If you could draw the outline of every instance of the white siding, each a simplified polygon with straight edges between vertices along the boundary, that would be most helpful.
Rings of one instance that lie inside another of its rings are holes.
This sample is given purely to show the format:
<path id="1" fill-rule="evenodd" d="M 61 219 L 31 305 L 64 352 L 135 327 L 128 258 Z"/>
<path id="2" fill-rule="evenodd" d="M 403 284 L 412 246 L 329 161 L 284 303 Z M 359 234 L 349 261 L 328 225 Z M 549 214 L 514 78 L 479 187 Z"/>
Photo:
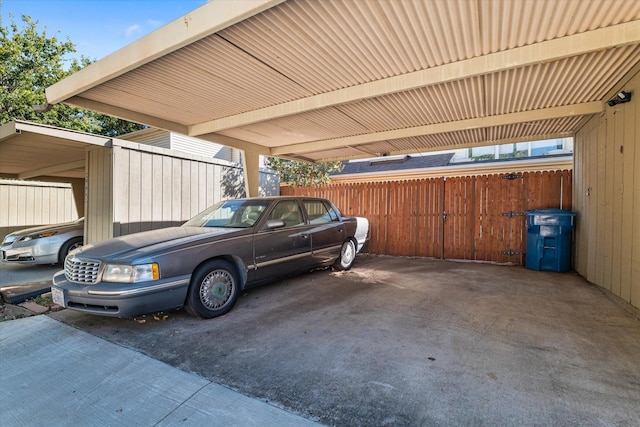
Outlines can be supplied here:
<path id="1" fill-rule="evenodd" d="M 232 148 L 215 143 L 174 133 L 172 133 L 170 147 L 171 149 L 205 157 L 210 157 L 227 161 L 233 161 L 232 154 Z"/>
<path id="2" fill-rule="evenodd" d="M 239 162 L 239 155 L 237 150 L 230 147 L 196 138 L 180 134 L 157 129 L 150 128 L 128 134 L 119 138 L 129 141 L 182 152 L 199 156 L 234 162 Z"/>
<path id="3" fill-rule="evenodd" d="M 171 149 L 171 133 L 166 131 L 157 129 L 146 129 L 125 135 L 119 138 L 134 142 L 145 144 L 162 148 Z"/>

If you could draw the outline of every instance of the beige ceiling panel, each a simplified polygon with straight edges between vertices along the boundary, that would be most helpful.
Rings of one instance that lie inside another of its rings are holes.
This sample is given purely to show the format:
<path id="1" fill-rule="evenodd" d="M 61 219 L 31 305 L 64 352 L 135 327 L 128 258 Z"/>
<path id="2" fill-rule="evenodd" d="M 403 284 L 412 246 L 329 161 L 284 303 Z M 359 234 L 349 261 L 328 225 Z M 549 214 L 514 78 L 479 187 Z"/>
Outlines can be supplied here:
<path id="1" fill-rule="evenodd" d="M 151 111 L 153 116 L 185 125 L 195 118 L 205 117 L 202 112 L 184 102 L 180 102 L 180 96 L 174 102 L 164 87 L 157 83 L 157 79 L 149 79 L 150 83 L 144 84 L 137 78 L 132 80 L 130 75 L 126 75 L 99 87 L 90 90 L 82 94 L 82 98 L 133 111 Z"/>
<path id="2" fill-rule="evenodd" d="M 156 104 L 164 112 L 163 119 L 172 119 L 184 124 L 200 122 L 212 117 L 218 118 L 290 100 L 308 94 L 274 71 L 243 54 L 241 59 L 236 58 L 237 49 L 219 49 L 220 45 L 229 45 L 223 41 L 217 44 L 210 43 L 212 36 L 204 42 L 155 61 L 88 92 L 85 97 L 98 101 L 117 99 L 115 105 L 125 108 L 134 106 L 145 110 Z M 207 47 L 217 47 L 210 52 Z M 226 66 L 220 70 L 221 61 Z M 223 56 L 226 60 L 220 61 Z"/>
<path id="3" fill-rule="evenodd" d="M 569 136 L 584 117 L 578 116 L 545 120 L 514 124 L 507 126 L 498 126 L 487 129 L 487 141 L 508 141 L 520 139 L 520 140 L 543 139 L 565 136 Z"/>
<path id="4" fill-rule="evenodd" d="M 566 59 L 559 61 L 495 73 L 486 76 L 486 88 L 487 104 L 490 108 L 487 114 L 492 115 L 587 102 L 602 99 L 612 82 L 618 82 L 627 70 L 640 60 L 640 46 L 629 46 Z"/>
<path id="5" fill-rule="evenodd" d="M 271 105 L 311 95 L 311 93 L 274 69 L 271 65 L 259 60 L 218 35 L 213 35 L 178 52 L 167 58 L 168 66 L 182 65 L 180 71 L 190 85 L 190 89 L 197 91 L 199 87 L 204 86 L 207 90 L 207 94 L 222 98 L 222 100 L 231 101 L 233 97 L 243 98 L 245 105 L 244 111 L 264 106 Z M 219 80 L 212 84 L 206 80 L 208 76 L 216 76 Z"/>
<path id="6" fill-rule="evenodd" d="M 482 99 L 484 94 L 484 85 L 481 77 L 477 77 L 399 93 L 343 105 L 338 108 L 350 117 L 362 124 L 371 132 L 377 132 L 392 129 L 399 129 L 430 124 L 456 121 L 485 115 Z"/>
<path id="7" fill-rule="evenodd" d="M 220 32 L 223 37 L 260 60 L 270 64 L 292 80 L 316 94 L 466 59 L 625 22 L 640 19 L 640 3 L 635 1 L 581 1 L 540 0 L 536 1 L 497 1 L 493 0 L 465 1 L 436 0 L 426 1 L 328 1 L 302 0 L 290 1 Z"/>
<path id="8" fill-rule="evenodd" d="M 475 2 L 429 1 L 290 1 L 241 23 L 223 30 L 219 34 L 253 56 L 269 64 L 300 85 L 317 94 L 406 73 L 476 56 L 480 53 L 477 20 L 469 24 L 468 19 L 477 16 Z"/>
<path id="9" fill-rule="evenodd" d="M 325 109 L 255 124 L 219 132 L 221 134 L 253 142 L 260 143 L 272 148 L 291 144 L 335 138 L 340 136 L 367 133 L 367 129 L 335 107 Z"/>
<path id="10" fill-rule="evenodd" d="M 18 175 L 27 171 L 42 169 L 58 164 L 66 164 L 85 160 L 85 146 L 76 142 L 52 136 L 25 133 L 0 141 L 0 170 L 4 174 Z"/>
<path id="11" fill-rule="evenodd" d="M 483 115 L 481 110 L 482 78 L 475 78 L 459 82 L 455 82 L 353 103 L 255 124 L 220 132 L 222 134 L 254 142 L 266 143 L 269 147 L 275 147 L 292 144 L 383 131 L 389 129 L 402 129 L 426 124 L 450 122 Z M 476 102 L 462 102 L 460 101 L 474 99 Z M 268 139 L 275 135 L 276 139 Z"/>
<path id="12" fill-rule="evenodd" d="M 398 149 L 396 154 L 420 151 L 425 151 L 423 152 L 442 150 L 450 146 L 460 146 L 464 144 L 476 144 L 486 141 L 486 133 L 484 128 L 479 129 L 473 129 L 442 133 L 432 134 L 409 138 L 402 138 L 391 141 Z"/>
<path id="13" fill-rule="evenodd" d="M 640 19 L 640 2 L 633 0 L 535 0 L 511 1 L 478 0 L 481 27 L 480 37 L 483 41 L 482 54 L 487 54 L 544 41 Z"/>

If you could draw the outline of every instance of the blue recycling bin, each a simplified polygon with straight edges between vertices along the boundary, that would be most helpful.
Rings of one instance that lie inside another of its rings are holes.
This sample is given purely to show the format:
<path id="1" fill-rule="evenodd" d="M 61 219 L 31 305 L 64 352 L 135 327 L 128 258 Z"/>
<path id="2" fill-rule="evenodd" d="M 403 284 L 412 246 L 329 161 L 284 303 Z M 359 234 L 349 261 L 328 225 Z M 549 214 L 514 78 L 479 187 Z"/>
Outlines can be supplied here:
<path id="1" fill-rule="evenodd" d="M 572 235 L 575 213 L 569 210 L 555 209 L 540 209 L 525 212 L 528 218 L 526 256 L 526 269 L 559 272 L 566 272 L 570 270 L 571 257 Z"/>

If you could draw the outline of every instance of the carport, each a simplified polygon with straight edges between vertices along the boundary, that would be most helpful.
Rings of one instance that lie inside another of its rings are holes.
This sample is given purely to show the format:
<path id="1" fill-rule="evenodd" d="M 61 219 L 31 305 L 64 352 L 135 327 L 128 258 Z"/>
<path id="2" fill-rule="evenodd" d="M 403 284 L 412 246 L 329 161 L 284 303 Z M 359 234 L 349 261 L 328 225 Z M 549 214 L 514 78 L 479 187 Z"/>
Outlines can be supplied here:
<path id="1" fill-rule="evenodd" d="M 237 164 L 218 159 L 194 155 L 134 142 L 63 129 L 45 125 L 19 121 L 11 121 L 0 126 L 0 177 L 23 180 L 36 179 L 43 181 L 71 183 L 78 217 L 86 216 L 84 242 L 90 243 L 125 234 L 180 224 L 222 198 L 241 196 L 242 172 Z M 31 207 L 24 201 L 4 200 L 21 206 L 15 208 L 18 215 Z"/>
<path id="2" fill-rule="evenodd" d="M 86 163 L 85 159 L 87 147 L 105 147 L 110 143 L 111 138 L 31 123 L 18 121 L 14 121 L 3 124 L 0 128 L 0 176 L 24 180 L 36 178 L 50 182 L 66 182 L 71 184 L 78 217 L 84 216 L 85 167 Z"/>
<path id="3" fill-rule="evenodd" d="M 640 110 L 633 95 L 640 85 L 640 2 L 606 1 L 595 2 L 431 1 L 322 2 L 308 1 L 257 0 L 253 1 L 209 3 L 47 89 L 47 104 L 62 102 L 243 149 L 249 194 L 257 194 L 259 154 L 312 161 L 380 156 L 568 136 L 575 137 L 573 210 L 577 212 L 575 268 L 582 276 L 640 308 L 640 224 L 632 219 L 640 214 L 640 164 L 640 150 L 637 136 Z"/>

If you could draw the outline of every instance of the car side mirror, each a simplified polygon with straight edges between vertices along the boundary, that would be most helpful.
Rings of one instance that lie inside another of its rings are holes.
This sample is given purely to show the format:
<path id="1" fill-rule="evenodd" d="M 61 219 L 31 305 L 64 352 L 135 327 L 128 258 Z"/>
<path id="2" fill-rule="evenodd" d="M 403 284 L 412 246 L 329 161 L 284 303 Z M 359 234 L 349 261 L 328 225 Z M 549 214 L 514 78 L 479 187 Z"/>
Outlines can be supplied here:
<path id="1" fill-rule="evenodd" d="M 285 226 L 285 222 L 283 220 L 279 219 L 271 219 L 273 220 L 268 220 L 265 225 L 267 229 L 271 230 L 284 227 Z"/>

